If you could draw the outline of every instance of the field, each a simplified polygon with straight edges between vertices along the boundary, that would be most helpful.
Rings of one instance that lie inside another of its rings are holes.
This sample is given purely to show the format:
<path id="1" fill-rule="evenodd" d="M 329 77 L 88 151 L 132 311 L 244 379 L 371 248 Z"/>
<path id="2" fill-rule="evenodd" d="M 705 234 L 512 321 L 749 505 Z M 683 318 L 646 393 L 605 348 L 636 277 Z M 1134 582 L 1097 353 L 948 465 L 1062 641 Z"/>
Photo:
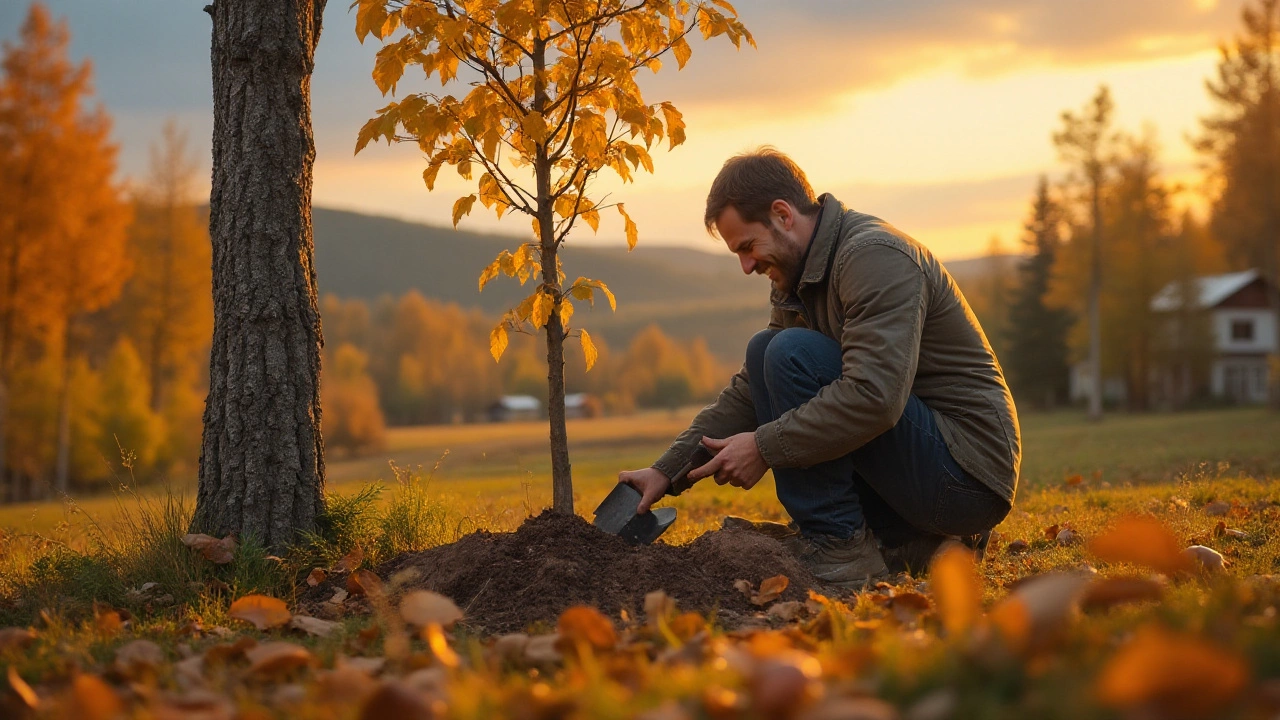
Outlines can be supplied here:
<path id="1" fill-rule="evenodd" d="M 1269 717 L 1280 709 L 1280 632 L 1276 627 L 1280 557 L 1280 416 L 1259 410 L 1229 410 L 1171 415 L 1113 416 L 1096 425 L 1072 413 L 1025 416 L 1023 478 L 1016 509 L 999 528 L 985 562 L 975 568 L 964 553 L 945 556 L 926 580 L 906 577 L 858 595 L 789 595 L 770 601 L 763 578 L 750 578 L 759 616 L 681 614 L 660 597 L 618 618 L 580 609 L 531 627 L 534 637 L 486 635 L 454 617 L 406 590 L 413 580 L 346 573 L 447 543 L 475 530 L 513 531 L 550 502 L 543 423 L 396 429 L 380 458 L 331 459 L 329 466 L 331 514 L 324 531 L 277 560 L 244 542 L 220 565 L 182 545 L 191 487 L 124 489 L 117 496 L 0 508 L 0 628 L 0 664 L 13 668 L 0 712 L 92 717 L 94 707 L 146 716 L 263 717 L 644 717 L 648 718 Z M 687 423 L 691 410 L 570 422 L 577 512 L 586 516 L 624 469 L 646 466 Z M 751 494 L 706 483 L 671 503 L 681 516 L 664 540 L 682 545 L 715 528 L 724 514 L 781 519 L 768 478 Z M 1193 543 L 1220 551 L 1225 567 L 1212 573 L 1186 563 L 1180 550 Z M 318 629 L 278 627 L 290 613 L 319 615 L 329 613 Z M 230 603 L 246 596 L 263 598 L 250 620 L 269 629 L 256 631 Z M 352 593 L 339 612 L 314 597 L 337 589 Z M 314 567 L 331 569 L 329 581 L 314 590 L 302 581 Z M 733 587 L 708 589 L 744 602 Z M 1135 515 L 1156 523 L 1123 524 Z"/>

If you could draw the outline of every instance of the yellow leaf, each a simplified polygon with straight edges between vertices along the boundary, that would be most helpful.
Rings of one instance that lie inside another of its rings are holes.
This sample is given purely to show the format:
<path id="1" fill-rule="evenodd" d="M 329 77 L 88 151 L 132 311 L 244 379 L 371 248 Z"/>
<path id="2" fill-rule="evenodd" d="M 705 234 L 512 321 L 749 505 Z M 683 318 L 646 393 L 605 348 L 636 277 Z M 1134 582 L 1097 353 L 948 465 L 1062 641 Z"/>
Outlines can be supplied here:
<path id="1" fill-rule="evenodd" d="M 381 579 L 372 571 L 365 569 L 359 569 L 347 577 L 347 590 L 352 596 L 361 597 L 359 596 L 378 597 L 383 593 L 383 585 Z"/>
<path id="2" fill-rule="evenodd" d="M 554 308 L 554 299 L 549 293 L 538 292 L 531 312 L 530 319 L 535 328 L 540 328 L 544 326 L 549 319 Z"/>
<path id="3" fill-rule="evenodd" d="M 478 284 L 481 292 L 487 283 L 499 274 L 501 267 L 501 260 L 497 259 L 484 269 L 479 277 Z"/>
<path id="4" fill-rule="evenodd" d="M 536 143 L 541 144 L 546 140 L 548 128 L 545 120 L 541 113 L 535 112 L 530 112 L 521 119 L 521 130 Z"/>
<path id="5" fill-rule="evenodd" d="M 1195 566 L 1191 558 L 1183 554 L 1181 544 L 1176 536 L 1159 521 L 1150 517 L 1132 516 L 1118 520 L 1112 527 L 1090 540 L 1087 547 L 1090 552 L 1102 560 L 1138 564 L 1166 574 L 1193 570 Z"/>
<path id="6" fill-rule="evenodd" d="M 478 196 L 472 193 L 471 195 L 463 197 L 456 201 L 453 207 L 452 213 L 453 225 L 456 228 L 461 218 L 469 213 Z"/>
<path id="7" fill-rule="evenodd" d="M 570 292 L 574 298 L 590 302 L 593 306 L 594 302 L 594 290 L 589 281 L 583 277 L 578 277 L 570 288 Z"/>
<path id="8" fill-rule="evenodd" d="M 262 595 L 247 595 L 233 602 L 227 613 L 229 617 L 251 623 L 260 631 L 285 625 L 289 622 L 292 616 L 284 602 L 278 599 Z"/>
<path id="9" fill-rule="evenodd" d="M 490 351 L 496 362 L 500 359 L 508 344 L 508 337 L 505 323 L 500 323 L 491 331 L 490 338 Z"/>
<path id="10" fill-rule="evenodd" d="M 596 362 L 598 357 L 598 352 L 587 331 L 585 329 L 580 331 L 581 335 L 581 341 L 584 354 L 587 371 L 590 371 Z"/>
<path id="11" fill-rule="evenodd" d="M 619 212 L 624 219 L 625 230 L 629 251 L 635 248 L 638 241 L 638 229 L 636 225 L 625 211 L 625 207 L 623 203 L 618 203 L 617 206 Z M 611 295 L 611 305 L 613 304 Z"/>
<path id="12" fill-rule="evenodd" d="M 935 558 L 930 570 L 932 592 L 936 600 L 939 616 L 949 636 L 965 632 L 976 623 L 981 614 L 981 594 L 974 568 L 972 552 L 962 547 L 952 546 L 945 550 Z"/>
<path id="13" fill-rule="evenodd" d="M 666 123 L 670 150 L 684 142 L 686 138 L 685 133 L 685 124 L 681 113 L 669 102 L 664 102 L 660 105 Z"/>
<path id="14" fill-rule="evenodd" d="M 1226 709 L 1247 685 L 1250 671 L 1239 655 L 1191 635 L 1175 634 L 1156 626 L 1148 626 L 1138 630 L 1132 640 L 1120 649 L 1099 674 L 1096 687 L 1097 696 L 1103 705 L 1118 708 L 1148 709 L 1142 714 L 1158 717 L 1214 717 Z"/>
<path id="15" fill-rule="evenodd" d="M 616 311 L 616 299 L 614 295 L 602 281 L 592 281 L 594 285 L 604 293 L 608 299 L 611 310 Z"/>
<path id="16" fill-rule="evenodd" d="M 598 231 L 599 223 L 600 219 L 598 211 L 594 210 L 588 210 L 580 214 L 580 217 L 592 228 L 593 232 Z"/>
<path id="17" fill-rule="evenodd" d="M 430 164 L 423 173 L 423 179 L 429 191 L 434 190 L 434 184 L 440 168 L 442 164 Z"/>
<path id="18" fill-rule="evenodd" d="M 756 605 L 764 605 L 777 599 L 785 590 L 789 584 L 789 579 L 784 575 L 773 576 L 762 581 L 758 593 L 751 598 L 751 602 Z"/>
<path id="19" fill-rule="evenodd" d="M 441 627 L 438 623 L 430 623 L 423 629 L 423 636 L 436 659 L 443 665 L 450 668 L 457 668 L 460 663 L 460 658 L 448 644 Z"/>
<path id="20" fill-rule="evenodd" d="M 72 680 L 71 698 L 74 711 L 71 716 L 87 720 L 110 720 L 123 714 L 124 708 L 123 702 L 113 688 L 96 676 L 88 674 L 79 674 Z"/>
<path id="21" fill-rule="evenodd" d="M 569 297 L 562 297 L 560 301 L 559 311 L 561 326 L 563 330 L 569 328 L 569 322 L 574 312 L 574 308 Z"/>
<path id="22" fill-rule="evenodd" d="M 714 4 L 726 10 L 733 15 L 737 15 L 738 14 L 735 8 L 729 3 L 725 0 L 711 0 L 713 4 Z"/>

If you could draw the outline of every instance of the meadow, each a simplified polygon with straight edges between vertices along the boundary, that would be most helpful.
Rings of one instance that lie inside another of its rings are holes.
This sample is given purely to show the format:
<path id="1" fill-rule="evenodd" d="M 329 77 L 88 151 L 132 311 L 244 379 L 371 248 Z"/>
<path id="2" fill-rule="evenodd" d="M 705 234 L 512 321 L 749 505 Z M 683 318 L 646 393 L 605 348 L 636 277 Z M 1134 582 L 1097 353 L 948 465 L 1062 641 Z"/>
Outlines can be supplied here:
<path id="1" fill-rule="evenodd" d="M 323 528 L 278 559 L 243 539 L 225 565 L 212 562 L 180 542 L 190 510 L 190 486 L 133 489 L 126 480 L 117 496 L 0 508 L 0 629 L 0 664 L 11 668 L 0 708 L 17 716 L 148 717 L 410 717 L 880 718 L 1023 717 L 1271 717 L 1280 707 L 1280 587 L 1273 581 L 1280 562 L 1280 417 L 1260 409 L 1235 409 L 1164 415 L 1112 415 L 1097 425 L 1072 412 L 1023 417 L 1024 465 L 1017 507 L 998 529 L 984 563 L 951 556 L 925 579 L 905 577 L 862 593 L 787 603 L 766 598 L 749 626 L 724 627 L 712 616 L 681 614 L 670 598 L 646 599 L 644 617 L 608 618 L 583 608 L 520 636 L 488 637 L 468 630 L 464 608 L 415 614 L 400 579 L 359 575 L 394 557 L 447 543 L 475 530 L 512 531 L 551 502 L 543 423 L 393 429 L 379 458 L 335 458 L 329 465 L 330 510 Z M 587 515 L 623 469 L 648 465 L 686 423 L 694 409 L 570 422 L 577 513 Z M 750 494 L 705 483 L 672 502 L 681 515 L 664 540 L 681 545 L 716 527 L 724 514 L 782 519 L 768 478 Z M 309 612 L 307 576 L 323 567 L 354 595 L 314 631 L 288 617 Z M 1184 564 L 1186 545 L 1206 545 L 1221 554 L 1222 568 L 1210 571 Z M 279 604 L 278 622 L 235 609 L 246 597 Z M 1158 529 L 1123 529 L 1125 517 L 1153 519 Z"/>

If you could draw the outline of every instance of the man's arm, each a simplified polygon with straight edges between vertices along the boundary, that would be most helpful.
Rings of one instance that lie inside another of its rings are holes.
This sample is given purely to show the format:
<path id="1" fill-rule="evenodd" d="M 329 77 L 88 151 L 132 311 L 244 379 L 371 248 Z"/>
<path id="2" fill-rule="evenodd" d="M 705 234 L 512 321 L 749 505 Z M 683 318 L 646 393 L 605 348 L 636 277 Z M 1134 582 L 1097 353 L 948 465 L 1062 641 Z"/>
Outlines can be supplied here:
<path id="1" fill-rule="evenodd" d="M 841 336 L 842 376 L 806 403 L 757 428 L 755 435 L 758 448 L 770 468 L 806 467 L 842 456 L 856 449 L 895 425 L 907 404 L 916 372 L 927 299 L 925 275 L 913 259 L 889 245 L 870 244 L 842 254 L 832 272 L 845 319 Z"/>
<path id="2" fill-rule="evenodd" d="M 715 401 L 701 410 L 687 429 L 678 436 L 668 449 L 652 466 L 669 479 L 673 478 L 679 470 L 690 459 L 701 437 L 726 438 L 737 433 L 748 432 L 756 428 L 757 418 L 751 395 L 745 364 L 731 379 L 728 385 L 719 395 Z M 768 329 L 783 329 L 781 310 L 773 309 Z M 677 496 L 696 482 L 686 479 L 677 486 L 673 485 L 666 493 Z"/>

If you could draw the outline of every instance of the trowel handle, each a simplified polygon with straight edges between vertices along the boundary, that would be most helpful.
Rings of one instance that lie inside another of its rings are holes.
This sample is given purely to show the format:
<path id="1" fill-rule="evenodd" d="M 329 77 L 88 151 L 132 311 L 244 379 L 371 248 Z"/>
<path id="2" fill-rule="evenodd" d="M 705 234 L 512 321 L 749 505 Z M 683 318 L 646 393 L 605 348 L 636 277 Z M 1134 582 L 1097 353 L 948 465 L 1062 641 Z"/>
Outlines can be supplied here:
<path id="1" fill-rule="evenodd" d="M 693 469 L 704 465 L 715 457 L 700 441 L 690 459 L 671 479 L 671 486 L 673 487 L 685 481 L 689 472 Z"/>

